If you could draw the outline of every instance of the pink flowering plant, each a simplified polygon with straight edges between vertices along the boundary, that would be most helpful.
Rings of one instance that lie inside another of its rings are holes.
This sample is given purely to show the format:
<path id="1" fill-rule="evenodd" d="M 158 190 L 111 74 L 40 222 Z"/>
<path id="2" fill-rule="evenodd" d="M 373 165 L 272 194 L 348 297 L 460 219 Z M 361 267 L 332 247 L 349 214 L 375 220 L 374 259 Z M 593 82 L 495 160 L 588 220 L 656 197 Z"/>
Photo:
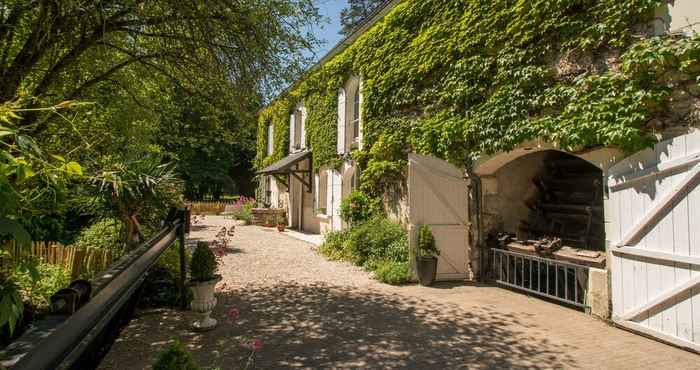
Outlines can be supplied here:
<path id="1" fill-rule="evenodd" d="M 260 351 L 263 347 L 263 341 L 258 338 L 243 337 L 240 341 L 241 346 L 249 350 L 250 350 L 244 369 L 248 369 L 255 368 L 254 364 L 255 358 L 256 353 Z M 227 311 L 227 316 L 228 320 L 232 325 L 236 324 L 237 320 L 240 318 L 241 314 L 240 310 L 235 306 L 230 306 Z"/>
<path id="2" fill-rule="evenodd" d="M 256 204 L 256 200 L 253 198 L 242 196 L 240 196 L 233 205 L 232 214 L 233 218 L 237 220 L 242 220 L 250 223 L 252 219 L 252 210 Z"/>

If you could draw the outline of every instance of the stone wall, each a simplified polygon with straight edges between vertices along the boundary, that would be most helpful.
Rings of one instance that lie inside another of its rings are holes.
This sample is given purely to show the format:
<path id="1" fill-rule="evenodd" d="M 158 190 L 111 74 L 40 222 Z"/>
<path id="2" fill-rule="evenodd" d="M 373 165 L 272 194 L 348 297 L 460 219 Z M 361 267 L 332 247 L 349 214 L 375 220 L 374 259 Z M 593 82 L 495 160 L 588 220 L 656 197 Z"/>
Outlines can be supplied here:
<path id="1" fill-rule="evenodd" d="M 283 222 L 286 226 L 286 213 L 285 209 L 277 208 L 253 208 L 252 211 L 252 219 L 251 224 L 261 226 L 272 225 L 276 225 L 278 221 Z"/>

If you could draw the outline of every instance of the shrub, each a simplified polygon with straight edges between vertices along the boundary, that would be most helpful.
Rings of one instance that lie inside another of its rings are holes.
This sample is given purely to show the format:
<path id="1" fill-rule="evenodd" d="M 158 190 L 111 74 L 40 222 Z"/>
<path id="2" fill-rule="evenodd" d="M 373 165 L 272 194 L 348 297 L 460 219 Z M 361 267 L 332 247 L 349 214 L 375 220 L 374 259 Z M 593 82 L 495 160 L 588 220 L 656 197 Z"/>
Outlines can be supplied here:
<path id="1" fill-rule="evenodd" d="M 73 245 L 84 248 L 99 248 L 110 249 L 116 251 L 121 251 L 123 246 L 122 239 L 122 223 L 114 220 L 105 218 L 98 221 L 81 231 Z"/>
<path id="2" fill-rule="evenodd" d="M 232 209 L 231 214 L 234 219 L 241 220 L 245 221 L 249 223 L 252 221 L 252 210 L 256 204 L 256 200 L 253 198 L 248 198 L 242 195 L 234 204 Z"/>
<path id="3" fill-rule="evenodd" d="M 437 249 L 434 237 L 432 233 L 431 228 L 427 225 L 422 225 L 419 230 L 418 251 L 418 256 L 435 256 L 440 255 L 440 251 Z"/>
<path id="4" fill-rule="evenodd" d="M 217 268 L 218 263 L 214 254 L 207 243 L 202 241 L 203 242 L 198 242 L 192 257 L 191 264 L 191 276 L 193 281 L 200 281 L 198 282 L 208 281 L 214 278 Z"/>
<path id="5" fill-rule="evenodd" d="M 40 263 L 36 266 L 38 273 L 39 279 L 32 279 L 29 272 L 16 273 L 12 278 L 19 286 L 23 299 L 39 310 L 47 310 L 50 304 L 50 297 L 59 290 L 66 287 L 70 284 L 70 274 L 63 266 Z"/>
<path id="6" fill-rule="evenodd" d="M 375 278 L 382 282 L 394 285 L 404 284 L 409 282 L 411 278 L 411 272 L 409 262 L 383 261 L 377 263 L 374 272 Z"/>
<path id="7" fill-rule="evenodd" d="M 370 199 L 366 194 L 360 191 L 352 191 L 347 197 L 342 200 L 340 207 L 340 216 L 345 222 L 351 225 L 357 225 L 363 223 L 369 219 L 370 215 Z"/>
<path id="8" fill-rule="evenodd" d="M 342 260 L 349 259 L 347 254 L 344 249 L 344 245 L 347 240 L 349 235 L 348 231 L 345 230 L 341 231 L 333 231 L 326 233 L 324 242 L 319 248 L 319 252 L 327 257 L 332 260 Z"/>
<path id="9" fill-rule="evenodd" d="M 153 370 L 197 370 L 200 368 L 195 364 L 191 355 L 180 341 L 176 339 L 174 342 L 162 351 L 161 351 L 157 360 L 153 367 Z"/>
<path id="10" fill-rule="evenodd" d="M 385 260 L 388 254 L 391 244 L 398 240 L 407 238 L 400 224 L 383 217 L 375 217 L 364 223 L 355 227 L 350 230 L 348 241 L 343 245 L 353 257 L 353 262 L 359 265 L 364 265 L 367 260 Z"/>

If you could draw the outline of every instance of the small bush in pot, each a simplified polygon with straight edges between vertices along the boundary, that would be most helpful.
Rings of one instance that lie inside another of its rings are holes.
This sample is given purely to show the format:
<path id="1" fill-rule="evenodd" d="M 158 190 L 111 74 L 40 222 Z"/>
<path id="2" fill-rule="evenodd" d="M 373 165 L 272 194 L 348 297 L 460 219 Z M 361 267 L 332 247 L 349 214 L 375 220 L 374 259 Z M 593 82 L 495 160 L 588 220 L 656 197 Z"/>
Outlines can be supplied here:
<path id="1" fill-rule="evenodd" d="M 194 328 L 198 330 L 208 330 L 212 329 L 216 326 L 217 321 L 210 317 L 211 311 L 217 305 L 217 300 L 214 294 L 214 289 L 217 283 L 221 280 L 221 276 L 215 274 L 219 265 L 216 257 L 207 242 L 198 242 L 195 250 L 192 256 L 190 272 L 191 274 L 191 288 L 193 295 L 192 305 L 192 310 L 201 314 L 201 318 L 194 323 Z"/>
<path id="2" fill-rule="evenodd" d="M 216 278 L 215 274 L 218 267 L 218 263 L 214 254 L 207 242 L 198 242 L 195 250 L 192 255 L 190 273 L 193 282 L 205 282 Z"/>
<path id="3" fill-rule="evenodd" d="M 435 281 L 437 269 L 437 256 L 441 253 L 436 246 L 434 237 L 430 228 L 428 225 L 422 225 L 419 230 L 418 251 L 416 262 L 418 277 L 420 284 L 426 286 L 430 286 Z"/>

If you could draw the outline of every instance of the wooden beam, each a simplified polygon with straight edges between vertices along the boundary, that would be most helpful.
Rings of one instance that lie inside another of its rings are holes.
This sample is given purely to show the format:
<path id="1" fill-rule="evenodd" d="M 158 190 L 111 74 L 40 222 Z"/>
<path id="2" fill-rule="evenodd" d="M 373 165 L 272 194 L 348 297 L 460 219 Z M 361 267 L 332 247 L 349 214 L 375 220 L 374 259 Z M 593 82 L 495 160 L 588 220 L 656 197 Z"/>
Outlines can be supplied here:
<path id="1" fill-rule="evenodd" d="M 695 153 L 683 157 L 668 161 L 640 171 L 632 171 L 617 176 L 624 177 L 624 179 L 618 182 L 613 179 L 614 183 L 608 185 L 611 191 L 617 191 L 630 186 L 639 181 L 653 176 L 658 177 L 669 172 L 696 164 L 696 163 L 700 162 L 700 153 Z"/>
<path id="2" fill-rule="evenodd" d="M 621 319 L 626 320 L 633 320 L 643 313 L 651 310 L 674 298 L 690 289 L 700 285 L 700 275 L 699 275 L 659 295 L 643 305 L 629 311 L 620 316 Z"/>
<path id="3" fill-rule="evenodd" d="M 635 322 L 625 321 L 618 318 L 613 318 L 614 324 L 623 328 L 666 343 L 700 353 L 700 344 L 692 342 L 658 331 Z"/>
<path id="4" fill-rule="evenodd" d="M 293 171 L 289 173 L 298 180 L 305 186 L 310 190 L 311 188 L 311 184 L 303 179 L 303 177 L 299 176 L 296 171 Z M 303 174 L 307 172 L 301 172 Z"/>
<path id="5" fill-rule="evenodd" d="M 696 164 L 688 173 L 681 183 L 675 186 L 666 194 L 654 204 L 654 205 L 638 223 L 622 238 L 620 242 L 616 244 L 616 247 L 630 246 L 639 242 L 661 219 L 667 208 L 671 206 L 680 198 L 684 196 L 696 186 L 695 181 L 700 173 L 700 164 Z"/>
<path id="6" fill-rule="evenodd" d="M 652 250 L 644 249 L 633 247 L 623 247 L 611 250 L 613 254 L 627 256 L 640 257 L 652 259 L 659 261 L 662 261 L 674 263 L 681 263 L 700 266 L 700 257 L 694 256 L 679 255 Z"/>

